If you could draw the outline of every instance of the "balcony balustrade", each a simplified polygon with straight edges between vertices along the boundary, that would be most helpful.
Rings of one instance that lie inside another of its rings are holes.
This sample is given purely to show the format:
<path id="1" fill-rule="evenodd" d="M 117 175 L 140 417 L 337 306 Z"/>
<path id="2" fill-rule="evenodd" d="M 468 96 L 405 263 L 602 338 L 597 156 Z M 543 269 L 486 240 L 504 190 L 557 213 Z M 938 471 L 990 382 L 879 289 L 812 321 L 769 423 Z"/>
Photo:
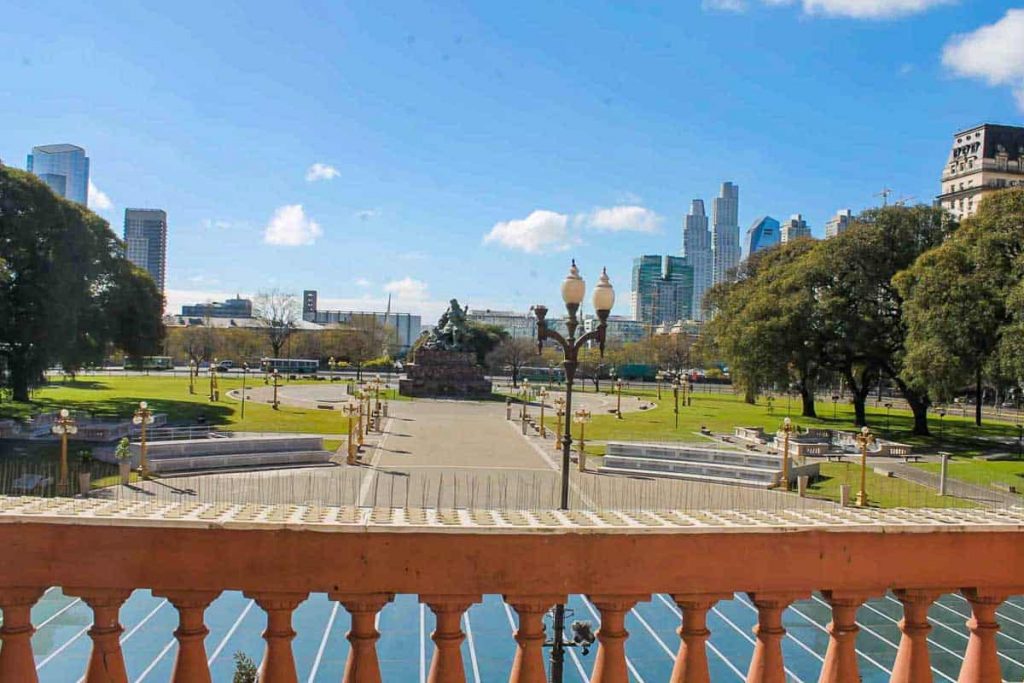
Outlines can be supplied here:
<path id="1" fill-rule="evenodd" d="M 500 594 L 519 617 L 510 682 L 544 682 L 543 613 L 571 593 L 585 594 L 601 616 L 592 682 L 627 683 L 625 616 L 636 603 L 669 593 L 681 614 L 678 649 L 671 683 L 707 683 L 708 612 L 719 601 L 744 591 L 757 611 L 756 643 L 747 678 L 750 683 L 784 683 L 782 612 L 794 601 L 818 591 L 833 611 L 820 683 L 858 682 L 856 611 L 868 599 L 891 591 L 904 607 L 892 680 L 901 683 L 930 682 L 927 608 L 942 594 L 958 590 L 972 609 L 959 683 L 985 683 L 1001 681 L 995 610 L 1009 596 L 1024 593 L 1024 509 L 939 511 L 809 510 L 778 513 L 649 511 L 639 512 L 591 512 L 374 509 L 21 498 L 0 498 L 0 683 L 30 683 L 37 679 L 32 649 L 31 608 L 49 586 L 80 597 L 93 611 L 92 654 L 84 675 L 86 683 L 126 683 L 118 610 L 134 589 L 147 588 L 166 598 L 178 612 L 177 650 L 172 682 L 203 683 L 211 680 L 205 648 L 205 610 L 223 590 L 241 590 L 268 614 L 260 678 L 263 683 L 295 683 L 292 612 L 312 592 L 324 592 L 352 615 L 345 682 L 379 683 L 376 615 L 398 593 L 415 594 L 437 617 L 428 683 L 464 682 L 462 616 L 483 594 Z"/>

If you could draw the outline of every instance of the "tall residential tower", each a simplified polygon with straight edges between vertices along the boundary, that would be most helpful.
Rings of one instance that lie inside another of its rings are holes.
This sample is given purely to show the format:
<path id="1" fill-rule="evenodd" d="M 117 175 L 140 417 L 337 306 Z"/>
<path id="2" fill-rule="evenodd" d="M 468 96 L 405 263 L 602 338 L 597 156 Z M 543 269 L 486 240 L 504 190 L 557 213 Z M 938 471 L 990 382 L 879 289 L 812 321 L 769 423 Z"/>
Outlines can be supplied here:
<path id="1" fill-rule="evenodd" d="M 739 187 L 731 182 L 724 182 L 721 187 L 720 196 L 713 201 L 712 218 L 712 236 L 713 272 L 712 279 L 715 284 L 726 281 L 731 277 L 731 273 L 739 264 L 741 259 L 740 230 L 738 221 Z"/>
<path id="2" fill-rule="evenodd" d="M 89 160 L 83 148 L 69 144 L 55 144 L 34 147 L 27 158 L 27 170 L 38 176 L 57 194 L 82 205 L 87 205 L 89 174 Z"/>
<path id="3" fill-rule="evenodd" d="M 693 296 L 691 304 L 691 312 L 694 319 L 703 320 L 702 300 L 705 293 L 712 285 L 713 267 L 711 245 L 711 234 L 708 227 L 708 218 L 706 214 L 703 199 L 693 199 L 690 211 L 685 218 L 683 237 L 683 248 L 682 253 L 686 264 L 693 270 Z"/>
<path id="4" fill-rule="evenodd" d="M 124 238 L 126 245 L 126 257 L 135 265 L 147 271 L 162 293 L 165 288 L 167 241 L 167 215 L 165 211 L 157 209 L 130 209 L 125 209 L 124 228 Z"/>
<path id="5" fill-rule="evenodd" d="M 693 283 L 693 271 L 683 258 L 671 256 L 645 255 L 634 259 L 632 283 L 632 307 L 633 319 L 652 325 L 659 325 L 666 322 L 672 324 L 678 321 L 692 319 Z"/>

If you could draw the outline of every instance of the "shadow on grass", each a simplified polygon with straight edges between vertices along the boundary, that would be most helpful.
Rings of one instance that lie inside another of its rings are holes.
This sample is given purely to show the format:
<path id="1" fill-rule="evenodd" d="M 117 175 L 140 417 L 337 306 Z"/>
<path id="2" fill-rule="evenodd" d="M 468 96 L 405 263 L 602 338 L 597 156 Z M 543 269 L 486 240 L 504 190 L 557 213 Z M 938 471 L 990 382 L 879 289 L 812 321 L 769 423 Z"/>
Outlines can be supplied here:
<path id="1" fill-rule="evenodd" d="M 130 418 L 138 407 L 140 401 L 146 400 L 151 410 L 157 413 L 166 413 L 169 425 L 192 424 L 226 425 L 235 411 L 230 406 L 218 404 L 144 397 L 116 397 L 100 399 L 86 397 L 80 400 L 68 399 L 53 400 L 44 398 L 32 402 L 30 413 L 48 412 L 65 408 L 75 411 L 86 412 L 98 417 L 111 418 Z"/>

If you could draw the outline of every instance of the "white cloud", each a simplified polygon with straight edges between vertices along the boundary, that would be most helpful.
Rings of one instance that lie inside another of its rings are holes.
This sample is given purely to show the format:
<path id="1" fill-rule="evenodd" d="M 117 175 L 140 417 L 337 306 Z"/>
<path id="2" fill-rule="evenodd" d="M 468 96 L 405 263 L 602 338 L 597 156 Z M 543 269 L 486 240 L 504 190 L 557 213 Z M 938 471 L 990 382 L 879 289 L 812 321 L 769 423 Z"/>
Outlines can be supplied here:
<path id="1" fill-rule="evenodd" d="M 311 182 L 326 180 L 330 180 L 340 175 L 339 171 L 334 166 L 318 162 L 310 166 L 306 173 L 305 177 L 306 181 Z"/>
<path id="2" fill-rule="evenodd" d="M 881 19 L 905 16 L 922 12 L 936 6 L 953 3 L 958 0 L 760 0 L 762 4 L 770 6 L 786 6 L 799 3 L 804 13 L 811 15 L 820 15 L 861 19 Z M 748 0 L 702 0 L 702 9 L 709 10 L 744 12 L 749 6 Z"/>
<path id="3" fill-rule="evenodd" d="M 747 8 L 745 0 L 702 0 L 701 7 L 705 10 L 739 12 L 744 12 Z"/>
<path id="4" fill-rule="evenodd" d="M 587 216 L 586 223 L 590 228 L 601 231 L 618 232 L 626 231 L 651 233 L 657 231 L 661 221 L 660 217 L 653 211 L 641 206 L 627 205 L 596 209 Z"/>
<path id="5" fill-rule="evenodd" d="M 569 248 L 572 242 L 568 229 L 568 216 L 548 210 L 535 210 L 524 219 L 496 223 L 484 239 L 484 243 L 496 242 L 505 248 L 519 250 L 529 253 L 537 253 L 549 249 L 559 251 Z"/>
<path id="6" fill-rule="evenodd" d="M 323 231 L 319 224 L 306 215 L 301 204 L 280 206 L 274 213 L 264 232 L 264 243 L 282 246 L 297 246 L 313 244 Z"/>
<path id="7" fill-rule="evenodd" d="M 384 291 L 392 295 L 400 301 L 404 302 L 423 301 L 428 299 L 428 286 L 425 282 L 406 276 L 405 278 L 389 282 L 383 287 Z"/>
<path id="8" fill-rule="evenodd" d="M 1010 9 L 1003 18 L 993 24 L 983 26 L 969 33 L 955 35 L 944 45 L 942 58 L 943 64 L 958 76 L 981 79 L 993 86 L 1003 85 L 1012 88 L 1018 107 L 1024 112 L 1024 9 Z"/>
<path id="9" fill-rule="evenodd" d="M 87 191 L 88 207 L 95 211 L 108 211 L 113 209 L 113 203 L 109 196 L 101 190 L 89 179 Z"/>
<path id="10" fill-rule="evenodd" d="M 215 229 L 226 230 L 235 227 L 239 227 L 245 224 L 239 224 L 231 221 L 207 218 L 202 221 L 202 226 L 208 230 Z"/>

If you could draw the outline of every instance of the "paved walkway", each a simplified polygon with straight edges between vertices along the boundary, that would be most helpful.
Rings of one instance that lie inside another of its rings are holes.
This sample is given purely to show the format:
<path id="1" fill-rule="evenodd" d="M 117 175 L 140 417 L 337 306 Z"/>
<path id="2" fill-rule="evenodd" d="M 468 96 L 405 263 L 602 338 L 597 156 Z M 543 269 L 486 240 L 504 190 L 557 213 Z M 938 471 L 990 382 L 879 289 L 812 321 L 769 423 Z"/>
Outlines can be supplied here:
<path id="1" fill-rule="evenodd" d="M 1021 505 L 1024 500 L 1020 495 L 988 487 L 981 486 L 954 479 L 947 476 L 947 493 L 952 496 L 969 500 L 987 505 L 1006 506 Z M 928 487 L 937 491 L 940 483 L 940 478 L 938 474 L 926 471 L 908 464 L 900 463 L 888 463 L 884 466 L 893 472 L 896 476 Z"/>

